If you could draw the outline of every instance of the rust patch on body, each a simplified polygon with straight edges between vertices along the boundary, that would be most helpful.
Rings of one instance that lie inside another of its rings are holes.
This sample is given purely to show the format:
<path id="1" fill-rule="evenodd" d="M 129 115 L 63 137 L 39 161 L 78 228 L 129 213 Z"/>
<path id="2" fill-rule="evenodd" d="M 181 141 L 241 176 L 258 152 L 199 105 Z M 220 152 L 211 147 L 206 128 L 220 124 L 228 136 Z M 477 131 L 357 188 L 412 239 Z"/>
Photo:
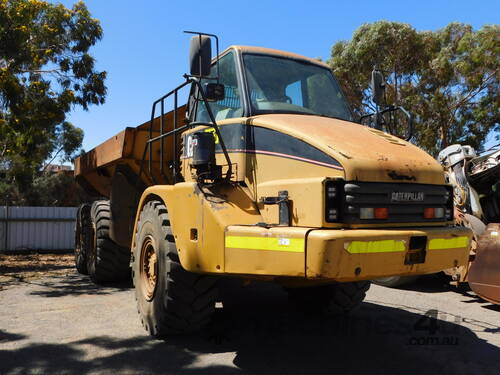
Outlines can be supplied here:
<path id="1" fill-rule="evenodd" d="M 401 181 L 416 181 L 416 177 L 412 175 L 408 175 L 402 174 L 399 173 L 394 170 L 389 170 L 388 169 L 387 174 L 391 179 Z"/>

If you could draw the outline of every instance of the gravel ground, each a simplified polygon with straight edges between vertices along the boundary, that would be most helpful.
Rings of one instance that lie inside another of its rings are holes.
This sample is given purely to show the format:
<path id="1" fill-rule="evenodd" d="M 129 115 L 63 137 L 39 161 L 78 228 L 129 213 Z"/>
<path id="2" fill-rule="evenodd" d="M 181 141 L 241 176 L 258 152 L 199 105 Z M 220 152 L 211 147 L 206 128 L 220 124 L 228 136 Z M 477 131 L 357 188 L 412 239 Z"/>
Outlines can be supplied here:
<path id="1" fill-rule="evenodd" d="M 347 318 L 321 318 L 296 311 L 287 303 L 286 295 L 274 285 L 256 283 L 244 288 L 231 284 L 225 286 L 226 303 L 224 308 L 219 305 L 212 325 L 197 336 L 158 341 L 146 336 L 137 316 L 132 287 L 127 284 L 97 287 L 66 264 L 60 264 L 52 270 L 32 271 L 31 277 L 18 277 L 3 285 L 0 295 L 0 374 L 276 374 L 428 374 L 500 374 L 500 307 L 481 301 L 471 292 L 452 292 L 438 277 L 428 277 L 416 285 L 403 290 L 372 286 L 365 301 L 357 311 Z"/>

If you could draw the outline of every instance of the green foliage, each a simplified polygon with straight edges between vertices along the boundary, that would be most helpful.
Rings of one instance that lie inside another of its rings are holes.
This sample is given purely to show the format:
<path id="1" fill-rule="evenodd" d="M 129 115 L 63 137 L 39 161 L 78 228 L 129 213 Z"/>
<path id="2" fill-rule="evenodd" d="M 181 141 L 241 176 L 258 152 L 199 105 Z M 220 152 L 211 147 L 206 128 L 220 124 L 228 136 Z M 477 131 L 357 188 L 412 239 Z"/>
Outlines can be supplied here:
<path id="1" fill-rule="evenodd" d="M 31 204 L 38 206 L 77 206 L 83 202 L 90 199 L 80 186 L 76 184 L 75 180 L 72 174 L 60 173 L 45 173 L 34 179 L 30 195 Z"/>
<path id="2" fill-rule="evenodd" d="M 49 172 L 38 175 L 30 184 L 26 184 L 21 193 L 15 184 L 7 184 L 5 179 L 0 178 L 0 205 L 8 204 L 13 205 L 48 206 L 77 206 L 83 202 L 91 200 L 90 198 L 76 182 L 72 174 L 63 172 L 53 173 Z"/>
<path id="3" fill-rule="evenodd" d="M 47 1 L 31 0 L 0 0 L 0 169 L 4 169 L 3 184 L 16 184 L 15 190 L 21 193 L 28 190 L 33 180 L 39 173 L 44 162 L 52 155 L 60 156 L 64 160 L 69 160 L 79 151 L 83 138 L 83 131 L 64 120 L 67 114 L 75 105 L 82 106 L 86 111 L 91 104 L 103 104 L 106 93 L 105 80 L 106 72 L 95 71 L 93 58 L 89 53 L 89 49 L 102 38 L 102 30 L 99 21 L 91 17 L 83 1 L 79 1 L 70 10 L 59 4 L 53 4 Z"/>
<path id="4" fill-rule="evenodd" d="M 332 48 L 332 56 L 328 62 L 359 115 L 372 112 L 375 108 L 370 99 L 369 81 L 371 71 L 375 65 L 385 73 L 388 83 L 386 92 L 388 103 L 404 106 L 416 115 L 414 139 L 417 144 L 433 154 L 450 144 L 464 143 L 480 149 L 490 131 L 500 132 L 499 116 L 500 93 L 499 89 L 500 27 L 496 25 L 486 26 L 475 32 L 470 25 L 452 23 L 437 32 L 418 32 L 410 25 L 396 22 L 381 21 L 370 24 L 365 24 L 356 30 L 351 40 L 338 42 Z"/>

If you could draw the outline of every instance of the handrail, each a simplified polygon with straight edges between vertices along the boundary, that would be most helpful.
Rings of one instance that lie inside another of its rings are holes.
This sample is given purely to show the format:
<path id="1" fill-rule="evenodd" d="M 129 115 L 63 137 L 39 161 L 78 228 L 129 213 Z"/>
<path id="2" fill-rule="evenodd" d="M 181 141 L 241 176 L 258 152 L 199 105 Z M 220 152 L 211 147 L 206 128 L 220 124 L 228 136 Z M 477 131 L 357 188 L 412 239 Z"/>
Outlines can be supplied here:
<path id="1" fill-rule="evenodd" d="M 148 168 L 149 176 L 154 184 L 158 184 L 152 172 L 153 147 L 152 146 L 154 142 L 160 141 L 160 174 L 165 177 L 164 168 L 164 150 L 163 143 L 165 138 L 173 135 L 173 161 L 172 165 L 173 173 L 173 183 L 177 183 L 177 178 L 179 171 L 179 166 L 177 162 L 177 152 L 178 144 L 176 134 L 192 127 L 198 123 L 193 123 L 177 128 L 178 92 L 188 84 L 194 84 L 197 88 L 205 105 L 208 114 L 212 123 L 204 124 L 213 127 L 217 136 L 227 163 L 228 168 L 225 179 L 230 180 L 232 173 L 232 164 L 224 142 L 214 116 L 199 79 L 188 75 L 184 75 L 186 81 L 160 98 L 153 102 L 149 130 L 149 138 L 145 145 L 143 155 L 140 166 L 139 180 L 144 170 L 144 162 L 149 150 Z M 164 133 L 164 100 L 174 94 L 173 126 L 173 130 Z M 157 105 L 160 103 L 160 135 L 153 138 L 153 127 Z"/>

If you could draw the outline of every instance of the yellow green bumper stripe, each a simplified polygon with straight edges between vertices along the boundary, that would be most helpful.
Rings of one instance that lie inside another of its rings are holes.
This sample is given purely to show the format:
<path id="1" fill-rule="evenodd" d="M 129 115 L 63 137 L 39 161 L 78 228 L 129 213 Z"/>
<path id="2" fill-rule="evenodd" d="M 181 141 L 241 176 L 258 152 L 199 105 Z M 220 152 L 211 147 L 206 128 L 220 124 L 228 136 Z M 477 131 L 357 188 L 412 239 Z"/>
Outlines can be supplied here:
<path id="1" fill-rule="evenodd" d="M 279 251 L 292 252 L 304 252 L 305 244 L 305 240 L 302 238 L 289 238 L 267 237 L 234 236 L 226 236 L 225 241 L 225 248 L 232 248 L 247 249 L 258 250 Z"/>
<path id="2" fill-rule="evenodd" d="M 405 251 L 405 240 L 381 240 L 379 241 L 356 241 L 346 242 L 344 246 L 347 251 L 352 254 L 369 253 L 376 253 L 397 252 L 401 252 Z"/>
<path id="3" fill-rule="evenodd" d="M 445 249 L 464 248 L 468 246 L 470 240 L 465 236 L 461 236 L 463 237 L 458 237 L 445 239 L 437 238 L 429 240 L 428 249 L 430 250 Z"/>

